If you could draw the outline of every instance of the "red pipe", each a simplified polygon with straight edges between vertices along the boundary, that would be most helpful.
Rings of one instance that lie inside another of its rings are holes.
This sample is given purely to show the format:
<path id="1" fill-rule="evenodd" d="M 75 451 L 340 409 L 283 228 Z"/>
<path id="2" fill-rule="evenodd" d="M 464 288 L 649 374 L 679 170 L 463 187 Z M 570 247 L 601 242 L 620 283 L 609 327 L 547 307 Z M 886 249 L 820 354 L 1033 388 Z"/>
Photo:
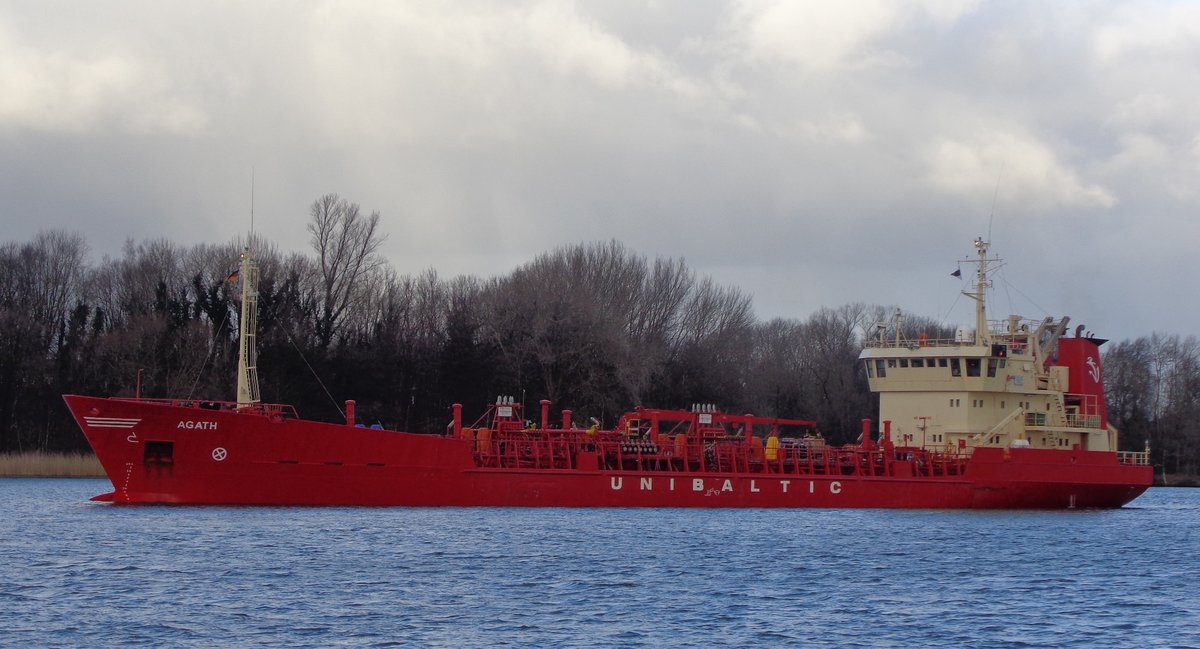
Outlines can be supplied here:
<path id="1" fill-rule="evenodd" d="M 864 450 L 874 450 L 875 446 L 871 438 L 871 420 L 865 418 L 861 420 L 862 432 L 861 445 Z"/>
<path id="2" fill-rule="evenodd" d="M 353 400 L 348 400 L 345 402 L 346 418 L 346 425 L 351 426 L 355 426 L 355 408 L 356 402 Z"/>
<path id="3" fill-rule="evenodd" d="M 462 404 L 455 403 L 452 404 L 453 418 L 453 430 L 455 438 L 461 437 L 461 418 Z"/>
<path id="4" fill-rule="evenodd" d="M 539 402 L 541 406 L 541 424 L 540 428 L 544 430 L 548 428 L 549 414 L 549 409 L 550 401 L 545 399 L 544 399 Z"/>
<path id="5" fill-rule="evenodd" d="M 562 412 L 562 429 L 567 430 L 572 428 L 572 411 L 565 408 Z"/>

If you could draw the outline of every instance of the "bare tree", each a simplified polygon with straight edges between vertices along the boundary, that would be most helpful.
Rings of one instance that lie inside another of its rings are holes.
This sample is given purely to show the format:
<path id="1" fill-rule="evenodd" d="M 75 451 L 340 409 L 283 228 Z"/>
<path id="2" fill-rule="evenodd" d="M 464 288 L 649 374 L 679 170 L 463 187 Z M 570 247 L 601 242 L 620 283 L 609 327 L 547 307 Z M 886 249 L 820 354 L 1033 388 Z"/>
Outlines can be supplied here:
<path id="1" fill-rule="evenodd" d="M 311 235 L 311 243 L 318 256 L 319 278 L 319 311 L 316 324 L 316 335 L 322 348 L 327 348 L 337 333 L 343 317 L 356 305 L 362 295 L 360 281 L 378 270 L 385 262 L 376 252 L 387 237 L 378 230 L 380 216 L 377 211 L 364 218 L 358 205 L 341 198 L 336 194 L 326 194 L 311 204 L 311 220 L 307 227 Z"/>
<path id="2" fill-rule="evenodd" d="M 37 345 L 43 352 L 52 350 L 55 335 L 60 330 L 70 310 L 81 298 L 80 283 L 85 270 L 87 247 L 81 235 L 60 230 L 39 232 L 32 241 L 23 245 L 7 244 L 0 251 L 0 306 L 17 310 L 37 329 Z"/>

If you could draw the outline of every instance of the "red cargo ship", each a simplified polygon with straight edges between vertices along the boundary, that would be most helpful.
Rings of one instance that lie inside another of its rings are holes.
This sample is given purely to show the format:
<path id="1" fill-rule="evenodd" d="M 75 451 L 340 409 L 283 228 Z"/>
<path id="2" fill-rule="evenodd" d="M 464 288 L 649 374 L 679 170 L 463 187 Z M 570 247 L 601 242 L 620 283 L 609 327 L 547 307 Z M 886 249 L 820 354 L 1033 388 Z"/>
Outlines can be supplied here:
<path id="1" fill-rule="evenodd" d="M 1118 452 L 1116 429 L 1107 424 L 1097 338 L 1063 338 L 1068 319 L 987 321 L 984 302 L 989 264 L 986 241 L 977 240 L 975 289 L 977 327 L 948 340 L 902 339 L 899 313 L 893 337 L 868 340 L 861 357 L 873 391 L 881 393 L 881 427 L 877 433 L 866 419 L 857 445 L 828 446 L 809 421 L 723 413 L 708 403 L 687 410 L 635 409 L 608 429 L 574 427 L 568 410 L 554 426 L 545 400 L 537 423 L 528 422 L 512 397 L 500 397 L 475 424 L 463 425 L 458 403 L 445 435 L 416 434 L 355 425 L 353 402 L 347 402 L 347 422 L 336 424 L 301 420 L 292 406 L 259 403 L 254 359 L 255 285 L 257 270 L 246 252 L 242 262 L 242 330 L 237 402 L 86 397 L 67 394 L 64 399 L 108 474 L 115 490 L 93 499 L 121 503 L 420 506 L 1030 508 L 1121 507 L 1145 491 L 1153 480 L 1147 452 Z"/>

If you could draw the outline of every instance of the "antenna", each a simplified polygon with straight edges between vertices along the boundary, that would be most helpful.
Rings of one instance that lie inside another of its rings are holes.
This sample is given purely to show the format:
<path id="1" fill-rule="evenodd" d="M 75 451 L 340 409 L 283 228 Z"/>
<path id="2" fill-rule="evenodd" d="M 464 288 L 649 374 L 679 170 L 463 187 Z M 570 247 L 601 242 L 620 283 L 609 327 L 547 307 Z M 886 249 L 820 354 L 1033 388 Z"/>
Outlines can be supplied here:
<path id="1" fill-rule="evenodd" d="M 998 175 L 993 197 L 991 208 L 989 215 L 989 221 L 987 233 L 987 240 L 989 243 L 992 239 L 992 223 L 994 216 L 1000 182 L 1007 162 L 1004 162 Z"/>
<path id="2" fill-rule="evenodd" d="M 255 191 L 255 167 L 252 166 L 251 200 L 250 219 L 250 239 L 252 240 L 254 232 L 254 197 Z"/>

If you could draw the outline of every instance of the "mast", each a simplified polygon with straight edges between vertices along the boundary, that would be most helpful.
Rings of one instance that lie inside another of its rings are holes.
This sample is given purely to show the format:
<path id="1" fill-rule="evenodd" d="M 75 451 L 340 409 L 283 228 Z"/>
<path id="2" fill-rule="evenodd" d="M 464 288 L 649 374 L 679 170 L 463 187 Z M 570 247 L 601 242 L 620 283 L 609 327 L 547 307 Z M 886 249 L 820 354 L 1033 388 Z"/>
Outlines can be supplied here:
<path id="1" fill-rule="evenodd" d="M 987 345 L 991 342 L 986 311 L 986 289 L 990 287 L 987 277 L 987 257 L 988 243 L 978 236 L 974 242 L 978 256 L 975 286 L 973 293 L 963 293 L 976 301 L 976 345 Z"/>
<path id="2" fill-rule="evenodd" d="M 248 244 L 240 256 L 239 276 L 241 280 L 241 314 L 239 324 L 239 356 L 237 382 L 237 409 L 247 408 L 260 401 L 256 364 L 257 294 L 257 265 L 253 263 L 250 248 Z"/>

